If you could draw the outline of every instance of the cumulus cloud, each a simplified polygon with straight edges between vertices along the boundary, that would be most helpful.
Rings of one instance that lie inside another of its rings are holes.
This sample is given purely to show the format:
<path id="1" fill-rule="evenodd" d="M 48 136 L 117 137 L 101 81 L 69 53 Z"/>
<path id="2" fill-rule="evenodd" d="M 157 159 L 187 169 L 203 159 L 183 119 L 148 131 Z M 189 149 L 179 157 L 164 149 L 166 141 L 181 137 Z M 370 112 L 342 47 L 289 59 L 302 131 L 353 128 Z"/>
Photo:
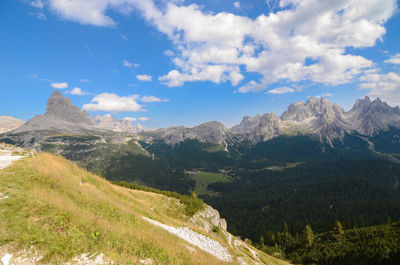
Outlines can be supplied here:
<path id="1" fill-rule="evenodd" d="M 51 83 L 51 85 L 53 88 L 60 89 L 64 89 L 68 88 L 68 84 L 65 82 L 61 82 L 63 83 Z"/>
<path id="2" fill-rule="evenodd" d="M 68 93 L 72 95 L 87 95 L 87 92 L 84 92 L 81 88 L 77 87 L 74 88 L 70 91 L 66 93 Z"/>
<path id="3" fill-rule="evenodd" d="M 136 9 L 161 32 L 168 36 L 177 51 L 170 57 L 175 67 L 158 79 L 167 86 L 180 86 L 187 82 L 210 81 L 215 83 L 230 82 L 235 86 L 240 85 L 238 92 L 258 91 L 267 89 L 269 85 L 282 80 L 294 83 L 305 80 L 330 85 L 337 85 L 351 82 L 375 65 L 372 61 L 362 56 L 351 54 L 347 48 L 362 48 L 374 46 L 377 41 L 381 40 L 386 31 L 384 24 L 394 13 L 397 7 L 397 0 L 369 0 L 335 1 L 295 0 L 267 1 L 270 13 L 266 15 L 262 14 L 255 18 L 241 16 L 226 12 L 213 13 L 195 4 L 186 5 L 180 1 L 171 1 L 161 9 L 156 6 L 154 0 L 104 0 L 100 1 L 60 0 L 48 0 L 51 9 L 62 17 L 83 24 L 102 26 L 112 26 L 116 23 L 105 13 L 110 9 L 127 14 Z M 241 84 L 244 72 L 258 74 L 262 77 Z"/>
<path id="4" fill-rule="evenodd" d="M 86 82 L 84 83 L 89 82 L 89 80 L 84 78 L 79 81 L 81 82 Z"/>
<path id="5" fill-rule="evenodd" d="M 147 82 L 151 82 L 152 80 L 152 76 L 150 75 L 144 74 L 142 75 L 136 75 L 136 78 L 140 81 Z"/>
<path id="6" fill-rule="evenodd" d="M 278 87 L 280 88 L 276 88 L 268 91 L 269 94 L 283 94 L 295 92 L 295 90 L 293 88 L 289 87 Z"/>
<path id="7" fill-rule="evenodd" d="M 146 117 L 139 117 L 138 119 L 141 121 L 147 121 L 150 119 Z"/>
<path id="8" fill-rule="evenodd" d="M 168 99 L 163 99 L 153 96 L 144 96 L 140 98 L 141 101 L 146 103 L 157 102 L 167 102 L 170 100 Z"/>
<path id="9" fill-rule="evenodd" d="M 136 102 L 140 96 L 134 95 L 125 97 L 121 97 L 115 94 L 107 93 L 103 93 L 94 97 L 91 101 L 93 103 L 90 103 L 83 105 L 83 109 L 89 111 L 97 111 L 120 112 L 135 112 L 142 111 L 142 106 Z"/>
<path id="10" fill-rule="evenodd" d="M 235 1 L 233 4 L 233 5 L 236 9 L 240 9 L 241 5 L 239 1 Z"/>
<path id="11" fill-rule="evenodd" d="M 31 1 L 30 4 L 31 6 L 39 9 L 43 9 L 44 7 L 44 5 L 42 1 L 41 0 L 37 0 L 35 1 Z"/>
<path id="12" fill-rule="evenodd" d="M 137 118 L 130 117 L 126 117 L 122 119 L 130 122 L 138 121 L 137 120 Z"/>
<path id="13" fill-rule="evenodd" d="M 397 53 L 397 54 L 390 57 L 391 58 L 384 61 L 386 63 L 396 64 L 400 64 L 400 53 Z"/>
<path id="14" fill-rule="evenodd" d="M 369 89 L 368 95 L 374 98 L 378 97 L 392 105 L 400 105 L 400 75 L 394 72 L 390 72 L 386 74 L 374 73 L 373 72 L 364 76 L 359 79 L 363 82 L 359 85 L 361 89 Z"/>

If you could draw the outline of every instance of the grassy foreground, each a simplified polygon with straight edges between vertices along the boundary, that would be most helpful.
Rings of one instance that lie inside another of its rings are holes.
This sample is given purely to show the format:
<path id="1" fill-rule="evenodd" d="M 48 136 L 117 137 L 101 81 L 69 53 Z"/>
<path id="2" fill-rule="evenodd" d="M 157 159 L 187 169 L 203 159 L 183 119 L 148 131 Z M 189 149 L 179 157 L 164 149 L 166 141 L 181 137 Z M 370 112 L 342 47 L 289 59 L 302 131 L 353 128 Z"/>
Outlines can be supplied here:
<path id="1" fill-rule="evenodd" d="M 176 199 L 159 194 L 120 187 L 92 174 L 61 157 L 43 153 L 24 159 L 0 171 L 0 193 L 8 198 L 0 200 L 0 246 L 11 245 L 17 249 L 34 247 L 44 256 L 41 262 L 49 264 L 60 264 L 84 253 L 103 253 L 117 264 L 138 264 L 140 260 L 151 258 L 153 264 L 223 264 L 222 261 L 200 250 L 191 248 L 190 244 L 144 221 L 141 217 L 145 216 L 171 226 L 188 226 L 185 206 Z M 248 259 L 245 255 L 234 250 L 218 235 L 208 235 L 227 247 L 234 257 L 242 256 Z M 260 258 L 272 264 L 288 264 L 260 253 Z M 195 231 L 204 233 L 197 228 L 189 226 Z M 238 264 L 235 258 L 233 264 Z"/>

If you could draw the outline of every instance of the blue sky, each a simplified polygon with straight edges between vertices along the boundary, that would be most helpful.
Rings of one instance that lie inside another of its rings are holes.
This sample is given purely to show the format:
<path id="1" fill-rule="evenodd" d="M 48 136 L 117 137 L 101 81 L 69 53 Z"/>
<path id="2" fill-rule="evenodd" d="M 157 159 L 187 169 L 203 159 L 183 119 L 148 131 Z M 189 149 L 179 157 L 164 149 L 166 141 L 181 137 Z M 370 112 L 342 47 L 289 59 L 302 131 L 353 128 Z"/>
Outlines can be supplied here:
<path id="1" fill-rule="evenodd" d="M 217 120 L 230 127 L 240 122 L 243 116 L 273 112 L 280 114 L 290 103 L 314 97 L 326 97 L 349 110 L 355 100 L 366 95 L 381 98 L 393 106 L 400 104 L 400 20 L 397 0 L 356 0 L 348 1 L 288 0 L 248 1 L 208 0 L 204 1 L 162 0 L 17 0 L 0 2 L 0 115 L 12 116 L 25 120 L 45 112 L 45 103 L 53 90 L 59 89 L 77 105 L 89 111 L 92 116 L 110 114 L 118 118 L 129 117 L 150 128 L 156 128 L 181 125 L 192 126 L 208 121 Z"/>

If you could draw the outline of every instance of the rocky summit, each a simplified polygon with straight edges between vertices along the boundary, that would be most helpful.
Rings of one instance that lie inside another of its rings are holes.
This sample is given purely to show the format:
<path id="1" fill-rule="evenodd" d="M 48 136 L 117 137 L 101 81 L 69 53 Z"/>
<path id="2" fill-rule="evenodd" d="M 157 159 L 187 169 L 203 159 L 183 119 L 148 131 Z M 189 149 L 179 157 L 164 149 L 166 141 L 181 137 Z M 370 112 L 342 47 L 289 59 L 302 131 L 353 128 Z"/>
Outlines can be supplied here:
<path id="1" fill-rule="evenodd" d="M 59 91 L 54 91 L 50 97 L 47 102 L 47 106 L 45 116 L 47 117 L 51 117 L 56 119 L 73 123 L 77 123 L 90 125 L 94 125 L 94 123 L 87 112 L 83 110 L 76 106 L 73 106 L 72 101 L 68 98 L 64 97 Z"/>
<path id="2" fill-rule="evenodd" d="M 343 108 L 325 98 L 317 99 L 312 97 L 306 102 L 301 101 L 292 104 L 279 116 L 273 113 L 269 113 L 252 117 L 245 116 L 241 123 L 229 129 L 217 121 L 207 122 L 191 128 L 181 126 L 151 131 L 140 125 L 133 126 L 129 120 L 115 118 L 110 115 L 96 116 L 92 119 L 87 112 L 72 104 L 71 100 L 65 97 L 58 91 L 54 91 L 48 100 L 45 114 L 36 116 L 11 133 L 19 133 L 34 132 L 36 139 L 45 132 L 51 132 L 77 134 L 122 133 L 135 135 L 141 139 L 148 141 L 160 140 L 168 144 L 175 145 L 187 140 L 196 140 L 216 144 L 224 144 L 226 150 L 229 144 L 239 141 L 247 141 L 253 144 L 271 139 L 281 135 L 314 135 L 322 142 L 332 143 L 334 139 L 342 139 L 347 134 L 355 133 L 368 136 L 376 135 L 393 127 L 400 128 L 400 107 L 392 107 L 378 98 L 373 100 L 367 97 L 357 100 L 352 109 L 346 112 Z"/>
<path id="3" fill-rule="evenodd" d="M 97 115 L 94 117 L 94 121 L 96 128 L 113 131 L 116 132 L 123 132 L 138 133 L 148 131 L 150 130 L 146 128 L 140 124 L 137 124 L 133 126 L 129 120 L 127 119 L 118 119 L 114 117 L 113 118 L 110 114 L 106 114 L 108 115 L 102 116 Z"/>
<path id="4" fill-rule="evenodd" d="M 58 91 L 54 91 L 47 102 L 46 114 L 42 115 L 38 115 L 31 119 L 18 129 L 13 131 L 13 133 L 18 133 L 34 131 L 53 131 L 67 133 L 82 133 L 82 132 L 95 129 L 94 122 L 86 111 L 81 111 L 78 106 L 73 106 L 71 100 L 65 97 Z"/>
<path id="5" fill-rule="evenodd" d="M 323 141 L 330 141 L 336 138 L 341 138 L 347 133 L 357 132 L 357 133 L 370 136 L 386 130 L 390 127 L 400 128 L 400 111 L 399 107 L 391 107 L 378 98 L 372 101 L 368 96 L 363 99 L 358 99 L 351 111 L 345 112 L 339 105 L 331 103 L 328 99 L 324 98 L 320 99 L 311 98 L 305 103 L 302 101 L 291 104 L 285 112 L 279 117 L 274 114 L 257 115 L 253 118 L 246 116 L 239 125 L 232 127 L 231 131 L 241 135 L 246 139 L 254 143 L 271 139 L 279 135 L 316 135 Z"/>

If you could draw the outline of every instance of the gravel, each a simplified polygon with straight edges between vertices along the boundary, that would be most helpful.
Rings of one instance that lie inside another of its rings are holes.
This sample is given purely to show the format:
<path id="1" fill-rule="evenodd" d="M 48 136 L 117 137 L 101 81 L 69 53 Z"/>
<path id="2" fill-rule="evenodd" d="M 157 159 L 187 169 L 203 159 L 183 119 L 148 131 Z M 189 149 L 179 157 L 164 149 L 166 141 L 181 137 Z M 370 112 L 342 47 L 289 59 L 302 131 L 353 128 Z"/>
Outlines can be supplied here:
<path id="1" fill-rule="evenodd" d="M 199 248 L 223 261 L 227 262 L 231 262 L 233 259 L 226 248 L 224 247 L 218 242 L 210 238 L 193 231 L 187 227 L 183 227 L 175 228 L 161 223 L 145 217 L 142 217 L 143 219 L 156 226 L 160 227 Z"/>
<path id="2" fill-rule="evenodd" d="M 18 160 L 24 157 L 25 156 L 13 156 L 12 157 L 11 152 L 1 152 L 0 155 L 0 169 L 4 168 L 8 166 L 14 161 Z"/>

